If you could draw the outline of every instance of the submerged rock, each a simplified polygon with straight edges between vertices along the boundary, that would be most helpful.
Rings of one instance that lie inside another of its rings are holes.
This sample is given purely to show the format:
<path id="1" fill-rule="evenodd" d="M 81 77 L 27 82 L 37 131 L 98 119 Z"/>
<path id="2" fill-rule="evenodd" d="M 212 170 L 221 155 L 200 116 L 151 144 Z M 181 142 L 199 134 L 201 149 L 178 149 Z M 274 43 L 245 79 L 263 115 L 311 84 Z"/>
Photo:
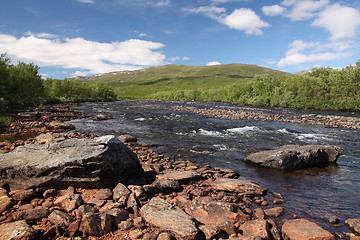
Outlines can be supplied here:
<path id="1" fill-rule="evenodd" d="M 273 150 L 263 151 L 251 154 L 244 158 L 245 161 L 264 167 L 273 168 L 282 170 L 287 171 L 292 171 L 298 169 L 313 167 L 318 167 L 325 166 L 336 163 L 338 158 L 341 153 L 341 148 L 336 146 L 326 145 L 307 145 L 303 146 L 293 145 L 285 145 Z"/>
<path id="2" fill-rule="evenodd" d="M 29 144 L 19 147 L 15 150 L 8 153 L 0 154 L 0 179 L 5 179 L 12 185 L 12 189 L 21 188 L 35 188 L 40 187 L 65 188 L 70 185 L 76 187 L 89 188 L 112 187 L 118 182 L 124 182 L 128 179 L 143 176 L 143 169 L 136 155 L 119 140 L 114 136 L 109 135 L 92 139 L 79 139 L 75 138 L 69 139 L 59 142 L 54 142 L 47 144 Z"/>

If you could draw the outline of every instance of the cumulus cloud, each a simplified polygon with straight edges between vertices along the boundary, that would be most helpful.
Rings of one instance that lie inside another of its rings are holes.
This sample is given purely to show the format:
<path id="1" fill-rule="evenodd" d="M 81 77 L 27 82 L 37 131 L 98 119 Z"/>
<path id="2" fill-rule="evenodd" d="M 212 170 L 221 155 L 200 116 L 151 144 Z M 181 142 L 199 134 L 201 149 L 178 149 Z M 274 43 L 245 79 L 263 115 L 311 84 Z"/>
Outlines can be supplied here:
<path id="1" fill-rule="evenodd" d="M 208 66 L 221 65 L 221 63 L 216 61 L 212 61 L 210 62 L 209 62 L 205 65 Z"/>
<path id="2" fill-rule="evenodd" d="M 329 61 L 342 59 L 349 56 L 353 55 L 353 52 L 351 50 L 354 44 L 348 41 L 335 43 L 323 44 L 319 42 L 305 42 L 301 40 L 296 40 L 290 44 L 289 48 L 284 57 L 277 62 L 277 66 L 282 67 L 292 65 L 299 66 L 304 63 Z"/>
<path id="3" fill-rule="evenodd" d="M 228 14 L 226 13 L 226 9 L 222 7 L 210 6 L 201 6 L 201 7 L 190 9 L 184 9 L 190 13 L 201 13 L 233 29 L 241 31 L 248 35 L 259 35 L 263 34 L 262 28 L 270 26 L 270 24 L 262 20 L 252 9 L 246 8 L 235 9 L 232 13 Z"/>
<path id="4" fill-rule="evenodd" d="M 279 5 L 273 5 L 271 6 L 264 6 L 262 9 L 263 13 L 268 16 L 276 16 L 284 14 L 284 13 L 286 10 L 286 8 Z"/>
<path id="5" fill-rule="evenodd" d="M 180 61 L 178 60 L 186 61 L 190 60 L 190 58 L 186 56 L 181 58 L 177 56 L 176 57 L 172 57 L 169 59 L 171 62 Z"/>
<path id="6" fill-rule="evenodd" d="M 294 21 L 300 21 L 310 19 L 315 17 L 318 13 L 320 11 L 326 7 L 330 2 L 330 0 L 296 0 L 298 1 L 292 0 L 286 0 L 281 2 L 282 6 L 278 5 L 264 6 L 262 9 L 265 15 L 272 16 L 276 16 L 281 15 L 289 18 Z"/>
<path id="7" fill-rule="evenodd" d="M 35 34 L 24 36 L 20 38 L 10 35 L 4 34 L 0 34 L 0 52 L 6 52 L 17 59 L 34 62 L 40 66 L 53 66 L 70 69 L 80 69 L 88 74 L 101 73 L 122 70 L 133 70 L 148 66 L 154 66 L 164 64 L 166 56 L 156 50 L 165 46 L 162 43 L 135 39 L 119 42 L 103 43 L 86 40 L 82 38 L 51 39 L 41 38 Z"/>
<path id="8" fill-rule="evenodd" d="M 327 30 L 331 35 L 331 40 L 335 41 L 343 39 L 355 38 L 357 29 L 360 27 L 360 10 L 346 6 L 343 6 L 339 4 L 333 4 L 320 13 L 318 17 L 312 24 L 312 26 L 323 28 Z M 336 19 L 333 17 L 336 16 Z"/>
<path id="9" fill-rule="evenodd" d="M 260 18 L 253 10 L 245 8 L 240 8 L 242 9 L 237 9 L 233 11 L 230 15 L 223 17 L 220 21 L 229 27 L 233 29 L 239 30 L 245 32 L 245 34 L 252 35 L 260 35 L 264 33 L 261 29 L 261 28 L 270 26 L 270 24 L 261 20 Z"/>

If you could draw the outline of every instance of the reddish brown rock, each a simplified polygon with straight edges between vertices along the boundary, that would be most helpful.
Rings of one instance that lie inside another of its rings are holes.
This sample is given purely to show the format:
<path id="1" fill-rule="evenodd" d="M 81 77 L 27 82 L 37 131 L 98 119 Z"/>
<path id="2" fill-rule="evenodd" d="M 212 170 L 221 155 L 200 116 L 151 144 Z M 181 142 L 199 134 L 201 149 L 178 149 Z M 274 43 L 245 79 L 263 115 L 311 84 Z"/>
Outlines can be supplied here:
<path id="1" fill-rule="evenodd" d="M 164 171 L 163 173 L 156 176 L 158 180 L 159 179 L 165 179 L 177 181 L 183 183 L 188 182 L 194 180 L 198 180 L 202 178 L 201 174 L 195 171 L 185 171 L 167 170 L 169 171 Z"/>
<path id="2" fill-rule="evenodd" d="M 264 210 L 260 208 L 257 208 L 253 210 L 253 216 L 257 219 L 263 219 L 265 218 L 265 214 Z"/>
<path id="3" fill-rule="evenodd" d="M 101 227 L 101 221 L 100 214 L 96 213 L 97 214 L 87 213 L 82 217 L 79 229 L 83 234 L 85 236 L 101 236 L 103 233 Z"/>
<path id="4" fill-rule="evenodd" d="M 30 190 L 15 190 L 10 192 L 10 196 L 11 196 L 13 200 L 18 201 L 23 201 L 30 198 L 34 196 L 34 190 L 32 189 L 28 189 Z"/>
<path id="5" fill-rule="evenodd" d="M 116 203 L 120 198 L 121 200 L 121 197 L 125 197 L 127 198 L 130 194 L 131 193 L 129 189 L 124 185 L 122 183 L 118 183 L 112 191 L 113 191 L 113 199 Z"/>
<path id="6" fill-rule="evenodd" d="M 173 233 L 181 239 L 187 240 L 191 240 L 196 239 L 198 234 L 198 230 L 195 224 L 190 216 L 189 216 L 179 208 L 164 200 L 160 198 L 156 197 L 151 199 L 148 203 L 141 208 L 141 215 L 145 221 L 151 225 L 159 228 L 163 231 L 169 231 Z"/>
<path id="7" fill-rule="evenodd" d="M 229 234 L 235 233 L 234 224 L 240 220 L 245 221 L 250 220 L 250 216 L 245 214 L 233 204 L 225 202 L 200 200 L 200 201 L 190 204 L 186 209 L 187 213 L 193 217 L 199 222 L 205 225 L 215 226 L 224 231 L 225 231 Z"/>
<path id="8" fill-rule="evenodd" d="M 141 231 L 136 229 L 137 230 L 133 230 L 129 232 L 129 237 L 132 239 L 138 239 L 142 238 L 143 234 Z"/>
<path id="9" fill-rule="evenodd" d="M 1 196 L 0 199 L 0 214 L 7 210 L 11 208 L 13 204 L 11 198 L 10 198 L 6 196 Z"/>
<path id="10" fill-rule="evenodd" d="M 265 240 L 270 239 L 270 225 L 266 220 L 260 219 L 256 219 L 258 220 L 251 220 L 246 222 L 239 227 L 239 231 L 240 231 L 242 236 L 247 237 L 257 237 L 258 239 Z"/>
<path id="11" fill-rule="evenodd" d="M 82 203 L 82 198 L 80 194 L 66 194 L 66 195 L 58 197 L 54 202 L 54 205 L 58 206 L 67 211 L 68 212 L 70 212 L 75 209 L 79 207 Z"/>
<path id="12" fill-rule="evenodd" d="M 266 216 L 274 218 L 276 218 L 280 216 L 284 213 L 284 208 L 282 207 L 274 207 L 276 208 L 266 209 L 264 211 L 266 215 Z"/>
<path id="13" fill-rule="evenodd" d="M 111 189 L 106 188 L 104 189 L 100 189 L 95 193 L 94 198 L 101 200 L 105 200 L 110 199 L 113 197 L 113 193 Z"/>
<path id="14" fill-rule="evenodd" d="M 218 178 L 216 180 L 211 183 L 211 185 L 215 190 L 222 191 L 232 192 L 241 193 L 251 193 L 256 194 L 263 195 L 266 193 L 267 189 L 262 187 L 259 185 L 253 182 L 248 180 L 238 179 Z"/>
<path id="15" fill-rule="evenodd" d="M 20 212 L 18 215 L 17 219 L 20 220 L 30 220 L 28 221 L 35 220 L 39 220 L 43 218 L 46 218 L 50 213 L 51 212 L 47 209 L 45 209 L 40 207 L 38 208 L 31 209 L 24 211 Z"/>
<path id="16" fill-rule="evenodd" d="M 75 219 L 73 217 L 62 211 L 56 210 L 54 210 L 48 217 L 48 219 L 51 223 L 55 225 L 64 226 L 68 227 Z"/>
<path id="17" fill-rule="evenodd" d="M 0 225 L 0 240 L 11 240 L 9 239 L 16 240 L 33 240 L 37 238 L 37 234 L 35 230 L 29 225 L 24 221 L 18 221 L 14 222 L 4 223 Z"/>
<path id="18" fill-rule="evenodd" d="M 356 218 L 358 219 L 348 219 L 345 221 L 345 225 L 352 231 L 357 235 L 360 236 L 360 218 Z"/>
<path id="19" fill-rule="evenodd" d="M 206 239 L 213 239 L 217 237 L 218 235 L 219 237 L 220 232 L 221 232 L 219 228 L 214 226 L 204 225 L 200 225 L 199 228 L 204 234 Z"/>
<path id="20" fill-rule="evenodd" d="M 124 142 L 122 143 L 136 142 L 139 140 L 134 136 L 127 134 L 125 135 L 121 135 L 118 137 L 120 141 Z"/>
<path id="21" fill-rule="evenodd" d="M 329 232 L 325 230 L 316 224 L 305 219 L 293 219 L 295 220 L 291 220 L 285 221 L 285 222 L 282 227 L 282 232 L 283 238 L 291 240 L 293 239 L 300 240 L 314 240 L 312 239 L 321 240 L 335 240 L 335 237 Z"/>

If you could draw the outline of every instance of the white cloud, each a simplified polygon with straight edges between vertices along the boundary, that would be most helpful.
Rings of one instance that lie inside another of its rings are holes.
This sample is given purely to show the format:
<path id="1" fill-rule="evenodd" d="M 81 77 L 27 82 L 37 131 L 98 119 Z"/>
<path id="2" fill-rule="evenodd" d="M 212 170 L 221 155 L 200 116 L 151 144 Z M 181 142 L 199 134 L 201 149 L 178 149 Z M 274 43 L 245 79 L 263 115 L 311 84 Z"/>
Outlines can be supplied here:
<path id="1" fill-rule="evenodd" d="M 225 8 L 218 7 L 212 6 L 201 6 L 201 7 L 190 9 L 186 9 L 184 10 L 190 13 L 201 13 L 233 29 L 241 31 L 248 35 L 260 35 L 264 33 L 261 28 L 270 26 L 270 24 L 261 20 L 259 16 L 251 9 L 245 8 L 235 9 L 231 14 L 227 14 Z"/>
<path id="2" fill-rule="evenodd" d="M 182 58 L 183 61 L 187 61 L 191 59 L 190 58 L 186 56 Z"/>
<path id="3" fill-rule="evenodd" d="M 342 42 L 336 43 L 324 44 L 317 42 L 305 42 L 301 40 L 297 40 L 289 45 L 289 48 L 284 57 L 277 62 L 277 66 L 281 67 L 292 65 L 299 66 L 304 63 L 329 61 L 342 59 L 349 56 L 353 55 L 350 49 L 354 45 L 350 42 Z"/>
<path id="4" fill-rule="evenodd" d="M 300 21 L 310 19 L 316 17 L 319 12 L 330 4 L 330 0 L 286 0 L 282 1 L 280 5 L 264 6 L 262 9 L 265 15 L 270 16 L 277 16 L 281 15 L 285 17 L 289 18 L 293 21 Z"/>
<path id="5" fill-rule="evenodd" d="M 279 5 L 273 5 L 271 6 L 264 6 L 262 9 L 263 13 L 268 16 L 276 16 L 284 14 L 284 13 L 286 10 L 286 8 Z"/>
<path id="6" fill-rule="evenodd" d="M 156 3 L 155 4 L 156 7 L 163 7 L 168 6 L 172 3 L 171 2 L 170 0 L 163 0 L 159 1 Z"/>
<path id="7" fill-rule="evenodd" d="M 190 58 L 186 56 L 181 58 L 177 56 L 176 57 L 172 57 L 168 60 L 172 62 L 173 62 L 181 60 L 183 61 L 187 61 L 191 59 Z"/>
<path id="8" fill-rule="evenodd" d="M 216 61 L 212 61 L 210 62 L 209 62 L 205 65 L 208 66 L 221 65 L 221 63 Z"/>
<path id="9" fill-rule="evenodd" d="M 331 40 L 335 41 L 343 39 L 348 39 L 356 37 L 356 31 L 360 26 L 360 10 L 346 6 L 343 6 L 339 4 L 333 4 L 320 13 L 318 17 L 311 25 L 315 27 L 320 27 L 326 29 L 331 35 Z"/>
<path id="10" fill-rule="evenodd" d="M 74 1 L 82 3 L 94 4 L 95 2 L 92 0 L 74 0 Z"/>
<path id="11" fill-rule="evenodd" d="M 147 37 L 149 35 L 145 33 L 141 33 L 137 36 L 142 37 Z"/>
<path id="12" fill-rule="evenodd" d="M 29 31 L 27 32 L 23 35 L 28 36 L 33 36 L 39 38 L 46 38 L 50 39 L 53 38 L 57 38 L 58 36 L 58 35 L 47 33 L 33 33 Z"/>
<path id="13" fill-rule="evenodd" d="M 32 35 L 19 38 L 5 34 L 0 34 L 0 52 L 7 52 L 9 55 L 25 61 L 32 61 L 40 66 L 53 66 L 71 69 L 80 69 L 88 73 L 101 73 L 122 70 L 133 70 L 148 66 L 153 66 L 160 65 L 165 63 L 165 55 L 156 51 L 164 46 L 162 43 L 133 39 L 121 42 L 102 43 L 86 40 L 82 38 L 51 39 L 40 38 Z"/>

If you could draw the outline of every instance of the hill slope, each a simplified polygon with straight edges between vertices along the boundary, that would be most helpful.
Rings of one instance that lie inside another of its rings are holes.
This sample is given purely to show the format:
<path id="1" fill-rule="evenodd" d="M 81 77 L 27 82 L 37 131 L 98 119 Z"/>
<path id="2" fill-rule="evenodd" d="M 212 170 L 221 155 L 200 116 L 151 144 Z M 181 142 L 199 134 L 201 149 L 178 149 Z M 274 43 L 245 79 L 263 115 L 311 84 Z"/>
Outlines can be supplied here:
<path id="1" fill-rule="evenodd" d="M 162 92 L 184 90 L 191 90 L 198 89 L 200 90 L 215 89 L 236 84 L 252 79 L 256 75 L 283 75 L 287 73 L 254 65 L 240 64 L 223 64 L 225 65 L 205 66 L 171 65 L 148 68 L 134 71 L 124 71 L 107 73 L 78 79 L 82 81 L 110 84 L 119 95 L 119 98 L 138 99 L 153 99 L 157 92 Z"/>

